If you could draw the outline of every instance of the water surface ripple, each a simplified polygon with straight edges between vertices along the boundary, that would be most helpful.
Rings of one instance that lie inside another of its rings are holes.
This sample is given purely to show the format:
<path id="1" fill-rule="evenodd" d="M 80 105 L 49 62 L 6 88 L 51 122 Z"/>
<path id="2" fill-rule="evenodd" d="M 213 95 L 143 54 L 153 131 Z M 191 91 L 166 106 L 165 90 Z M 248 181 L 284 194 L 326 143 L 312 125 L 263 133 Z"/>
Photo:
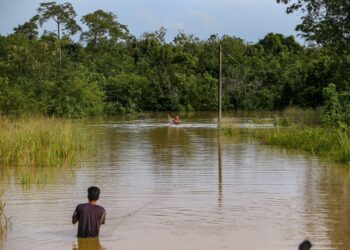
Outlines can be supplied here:
<path id="1" fill-rule="evenodd" d="M 3 199 L 7 201 L 7 214 L 12 217 L 12 231 L 8 232 L 6 239 L 0 240 L 0 248 L 8 250 L 75 249 L 161 250 L 250 249 L 297 249 L 297 245 L 306 238 L 310 239 L 317 249 L 350 249 L 350 175 L 348 169 L 322 162 L 314 157 L 265 146 L 252 142 L 233 140 L 217 133 L 215 122 L 212 118 L 188 119 L 179 127 L 169 126 L 164 119 L 150 117 L 145 119 L 122 121 L 89 121 L 85 128 L 95 130 L 98 140 L 97 149 L 92 158 L 83 162 L 81 167 L 73 170 L 60 169 L 55 180 L 44 185 L 24 189 L 11 171 L 5 178 L 9 179 Z M 71 215 L 76 205 L 86 200 L 86 187 L 97 184 L 102 190 L 100 202 L 107 210 L 107 224 L 101 228 L 100 240 L 83 241 L 75 239 L 76 227 L 70 224 Z"/>

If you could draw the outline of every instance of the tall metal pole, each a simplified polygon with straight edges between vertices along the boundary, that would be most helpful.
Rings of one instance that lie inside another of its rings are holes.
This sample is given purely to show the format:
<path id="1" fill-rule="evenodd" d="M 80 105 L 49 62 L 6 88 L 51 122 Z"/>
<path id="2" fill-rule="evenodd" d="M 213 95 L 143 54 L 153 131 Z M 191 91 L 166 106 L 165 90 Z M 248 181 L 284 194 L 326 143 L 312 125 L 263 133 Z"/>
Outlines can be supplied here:
<path id="1" fill-rule="evenodd" d="M 60 29 L 60 22 L 57 22 L 58 29 L 57 33 L 58 31 L 58 35 L 59 49 L 59 68 L 61 71 L 62 65 L 62 50 L 61 46 L 60 33 L 61 32 Z"/>
<path id="2" fill-rule="evenodd" d="M 222 112 L 222 46 L 220 41 L 219 46 L 219 78 L 218 95 L 218 125 L 221 126 Z"/>

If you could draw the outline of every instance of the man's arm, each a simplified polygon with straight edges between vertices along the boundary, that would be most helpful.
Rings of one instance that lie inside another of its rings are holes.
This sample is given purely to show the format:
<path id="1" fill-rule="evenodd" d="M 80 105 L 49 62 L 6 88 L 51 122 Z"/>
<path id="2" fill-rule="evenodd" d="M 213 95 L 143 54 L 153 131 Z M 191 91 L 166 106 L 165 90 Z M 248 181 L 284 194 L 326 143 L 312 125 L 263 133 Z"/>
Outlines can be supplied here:
<path id="1" fill-rule="evenodd" d="M 77 206 L 73 214 L 72 219 L 72 224 L 76 224 L 79 220 L 79 213 L 78 206 Z"/>
<path id="2" fill-rule="evenodd" d="M 104 211 L 101 217 L 101 224 L 105 224 L 106 212 Z"/>

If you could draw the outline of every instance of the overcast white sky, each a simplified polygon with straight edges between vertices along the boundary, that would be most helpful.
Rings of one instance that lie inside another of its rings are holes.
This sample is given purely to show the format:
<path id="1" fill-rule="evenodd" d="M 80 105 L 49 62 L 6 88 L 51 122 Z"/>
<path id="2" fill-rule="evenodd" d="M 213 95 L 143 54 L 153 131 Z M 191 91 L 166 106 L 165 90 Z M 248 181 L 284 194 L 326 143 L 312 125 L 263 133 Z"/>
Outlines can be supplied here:
<path id="1" fill-rule="evenodd" d="M 300 21 L 300 16 L 285 14 L 285 5 L 277 4 L 275 0 L 72 0 L 68 2 L 72 3 L 78 15 L 79 21 L 81 16 L 99 9 L 115 13 L 118 17 L 119 22 L 127 25 L 132 34 L 139 36 L 145 32 L 150 32 L 159 29 L 160 25 L 168 29 L 167 40 L 170 42 L 179 30 L 194 34 L 202 39 L 206 39 L 212 34 L 227 35 L 240 37 L 249 42 L 256 42 L 265 35 L 270 32 L 281 33 L 285 35 L 296 35 L 294 28 Z M 40 2 L 46 2 L 38 0 L 0 0 L 0 34 L 4 35 L 12 32 L 14 27 L 25 22 L 35 14 Z M 57 0 L 56 2 L 61 3 L 68 1 Z M 46 29 L 50 30 L 52 26 L 45 26 Z"/>

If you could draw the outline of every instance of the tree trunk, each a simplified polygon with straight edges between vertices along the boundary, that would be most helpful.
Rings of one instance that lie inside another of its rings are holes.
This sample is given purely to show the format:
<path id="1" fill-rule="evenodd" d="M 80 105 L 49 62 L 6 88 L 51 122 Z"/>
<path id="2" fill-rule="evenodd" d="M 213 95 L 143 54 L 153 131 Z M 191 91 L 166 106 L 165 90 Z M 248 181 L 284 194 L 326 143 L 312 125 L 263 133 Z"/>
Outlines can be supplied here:
<path id="1" fill-rule="evenodd" d="M 60 22 L 57 22 L 58 29 L 57 30 L 58 40 L 60 40 Z"/>
<path id="2" fill-rule="evenodd" d="M 93 55 L 92 60 L 95 61 L 95 58 L 97 50 L 97 33 L 95 33 L 93 43 Z"/>

